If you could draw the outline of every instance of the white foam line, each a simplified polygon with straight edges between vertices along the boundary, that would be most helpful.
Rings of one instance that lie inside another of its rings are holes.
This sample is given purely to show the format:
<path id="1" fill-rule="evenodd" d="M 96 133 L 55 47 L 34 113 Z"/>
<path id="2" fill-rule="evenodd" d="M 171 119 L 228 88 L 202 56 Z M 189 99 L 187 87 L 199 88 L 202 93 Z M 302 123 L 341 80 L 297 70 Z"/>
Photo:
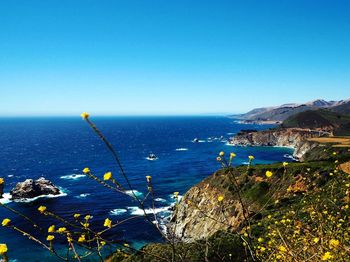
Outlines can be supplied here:
<path id="1" fill-rule="evenodd" d="M 110 211 L 110 214 L 113 215 L 117 216 L 123 214 L 127 212 L 127 210 L 125 209 L 120 209 L 122 208 L 118 209 L 115 209 Z"/>
<path id="2" fill-rule="evenodd" d="M 82 174 L 70 174 L 72 175 L 67 175 L 59 177 L 62 179 L 73 180 L 77 180 L 83 177 L 86 177 L 86 175 Z"/>
<path id="3" fill-rule="evenodd" d="M 56 195 L 50 194 L 46 195 L 42 195 L 32 198 L 27 198 L 12 200 L 15 202 L 20 202 L 27 203 L 32 202 L 38 199 L 43 198 L 55 198 L 67 196 L 67 193 L 61 192 L 61 193 Z"/>
<path id="4" fill-rule="evenodd" d="M 190 149 L 186 148 L 179 148 L 175 149 L 175 151 L 187 151 Z"/>

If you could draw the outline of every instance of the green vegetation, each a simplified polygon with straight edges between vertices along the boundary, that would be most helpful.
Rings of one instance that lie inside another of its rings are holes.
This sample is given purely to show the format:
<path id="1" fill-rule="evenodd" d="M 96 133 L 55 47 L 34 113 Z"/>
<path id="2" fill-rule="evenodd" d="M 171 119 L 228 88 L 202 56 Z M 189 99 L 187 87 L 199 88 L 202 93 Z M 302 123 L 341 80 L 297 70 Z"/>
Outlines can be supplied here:
<path id="1" fill-rule="evenodd" d="M 248 242 L 250 235 L 257 260 L 268 261 L 305 261 L 311 257 L 316 261 L 326 260 L 333 261 L 349 261 L 350 240 L 349 236 L 350 230 L 349 212 L 350 190 L 350 175 L 339 169 L 339 163 L 349 161 L 350 157 L 346 150 L 335 150 L 331 147 L 320 147 L 309 153 L 310 157 L 322 152 L 322 160 L 311 160 L 300 163 L 290 163 L 284 167 L 281 163 L 251 166 L 247 171 L 246 165 L 235 168 L 223 168 L 210 177 L 199 183 L 204 185 L 208 183 L 220 191 L 225 199 L 237 199 L 237 194 L 232 188 L 232 181 L 229 176 L 233 173 L 237 176 L 244 204 L 249 205 L 250 215 L 250 226 L 242 225 L 238 234 L 233 231 L 219 232 L 207 239 L 199 240 L 192 243 L 184 243 L 180 242 L 176 244 L 176 255 L 174 261 L 252 261 L 245 245 L 237 236 L 244 236 Z M 149 244 L 135 254 L 116 253 L 109 261 L 156 261 L 153 255 L 156 254 L 171 262 L 173 253 L 169 244 Z M 266 177 L 266 171 L 270 171 L 273 175 L 269 178 Z"/>
<path id="2" fill-rule="evenodd" d="M 247 254 L 241 240 L 236 235 L 229 232 L 218 232 L 206 240 L 202 240 L 191 243 L 184 243 L 180 242 L 175 244 L 176 254 L 176 261 L 241 261 L 248 258 Z M 126 250 L 123 252 L 117 252 L 105 261 L 108 262 L 116 262 L 120 261 L 127 262 L 138 262 L 161 261 L 172 261 L 173 250 L 171 244 L 149 244 L 135 254 L 128 254 Z"/>
<path id="3" fill-rule="evenodd" d="M 310 129 L 325 128 L 329 130 L 333 130 L 335 135 L 350 135 L 350 116 L 328 110 L 321 109 L 319 110 L 310 110 L 306 111 L 293 115 L 288 118 L 283 122 L 282 127 L 289 128 L 305 128 Z"/>

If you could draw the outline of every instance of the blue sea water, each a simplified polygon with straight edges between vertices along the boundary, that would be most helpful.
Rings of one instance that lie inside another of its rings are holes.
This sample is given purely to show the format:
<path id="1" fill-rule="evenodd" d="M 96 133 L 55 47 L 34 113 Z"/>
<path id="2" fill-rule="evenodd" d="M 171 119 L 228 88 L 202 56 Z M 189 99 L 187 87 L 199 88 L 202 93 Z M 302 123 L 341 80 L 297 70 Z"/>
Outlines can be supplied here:
<path id="1" fill-rule="evenodd" d="M 0 177 L 4 177 L 6 181 L 5 192 L 9 192 L 18 182 L 30 178 L 36 179 L 43 176 L 61 188 L 66 195 L 55 198 L 42 198 L 24 203 L 8 202 L 9 206 L 32 218 L 45 230 L 38 237 L 44 241 L 46 237 L 46 228 L 52 224 L 63 226 L 53 219 L 40 215 L 37 210 L 37 206 L 44 205 L 51 211 L 71 221 L 74 213 L 89 214 L 93 216 L 91 225 L 97 229 L 102 228 L 104 219 L 108 217 L 116 222 L 131 216 L 137 217 L 110 231 L 105 237 L 112 237 L 122 243 L 128 243 L 138 248 L 148 242 L 163 241 L 156 230 L 145 221 L 137 207 L 137 203 L 127 196 L 110 191 L 82 174 L 82 169 L 87 166 L 95 174 L 101 178 L 106 171 L 112 171 L 116 179 L 122 181 L 113 158 L 102 142 L 92 131 L 85 122 L 78 118 L 0 118 Z M 271 126 L 237 124 L 232 119 L 224 117 L 97 117 L 92 119 L 118 151 L 121 161 L 132 184 L 141 198 L 148 192 L 144 176 L 151 175 L 156 195 L 158 216 L 165 217 L 169 215 L 168 207 L 173 204 L 172 193 L 179 190 L 181 196 L 192 186 L 211 174 L 220 167 L 215 158 L 220 151 L 237 153 L 236 165 L 246 162 L 248 155 L 254 155 L 257 163 L 269 163 L 289 160 L 283 156 L 292 153 L 292 149 L 284 148 L 254 147 L 234 147 L 226 144 L 225 140 L 242 129 L 265 129 Z M 0 243 L 7 243 L 11 261 L 58 261 L 55 257 L 51 256 L 47 251 L 37 244 L 9 228 L 0 228 Z M 12 224 L 37 236 L 37 231 L 25 220 L 0 207 L 0 219 L 7 217 L 11 218 Z M 54 243 L 56 250 L 63 250 L 63 239 L 57 238 Z M 155 162 L 146 159 L 150 152 L 154 153 L 159 157 Z M 195 138 L 199 138 L 198 144 L 191 141 Z M 94 257 L 86 260 L 95 261 Z"/>

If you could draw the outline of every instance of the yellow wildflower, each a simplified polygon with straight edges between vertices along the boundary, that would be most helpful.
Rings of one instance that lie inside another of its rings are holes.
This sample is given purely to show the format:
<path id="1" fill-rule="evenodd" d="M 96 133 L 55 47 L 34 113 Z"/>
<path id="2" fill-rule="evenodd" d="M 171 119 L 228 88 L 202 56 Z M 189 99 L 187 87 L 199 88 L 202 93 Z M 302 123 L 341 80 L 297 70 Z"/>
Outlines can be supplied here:
<path id="1" fill-rule="evenodd" d="M 217 157 L 216 159 L 217 161 L 221 161 L 223 159 L 221 157 Z"/>
<path id="2" fill-rule="evenodd" d="M 221 157 L 225 155 L 225 154 L 222 150 L 219 154 L 220 157 L 221 155 Z"/>
<path id="3" fill-rule="evenodd" d="M 10 224 L 11 220 L 7 218 L 5 218 L 4 220 L 3 218 L 2 225 L 3 226 L 8 226 Z"/>
<path id="4" fill-rule="evenodd" d="M 87 220 L 91 219 L 91 215 L 86 215 L 85 218 L 85 220 Z"/>
<path id="5" fill-rule="evenodd" d="M 112 173 L 111 172 L 107 172 L 108 173 L 105 173 L 103 178 L 105 179 L 103 180 L 110 180 L 112 177 Z"/>
<path id="6" fill-rule="evenodd" d="M 323 261 L 329 260 L 333 257 L 330 252 L 325 252 L 321 259 Z"/>
<path id="7" fill-rule="evenodd" d="M 338 247 L 340 243 L 339 240 L 333 239 L 332 238 L 329 242 L 329 246 L 332 248 L 334 248 Z"/>
<path id="8" fill-rule="evenodd" d="M 84 223 L 82 224 L 84 228 L 88 228 L 89 227 L 89 223 Z"/>
<path id="9" fill-rule="evenodd" d="M 129 247 L 129 244 L 125 243 L 123 244 L 125 247 Z"/>
<path id="10" fill-rule="evenodd" d="M 6 244 L 0 244 L 0 255 L 3 255 L 7 253 L 8 249 Z"/>
<path id="11" fill-rule="evenodd" d="M 289 163 L 287 162 L 283 162 L 283 165 L 284 167 L 288 166 Z"/>
<path id="12" fill-rule="evenodd" d="M 86 241 L 85 236 L 86 235 L 82 235 L 78 238 L 78 242 L 85 242 Z"/>
<path id="13" fill-rule="evenodd" d="M 234 153 L 230 153 L 230 157 L 231 159 L 237 156 L 236 155 L 235 153 Z"/>
<path id="14" fill-rule="evenodd" d="M 249 157 L 248 155 L 249 160 L 251 161 L 255 159 L 254 156 L 250 155 Z"/>
<path id="15" fill-rule="evenodd" d="M 64 227 L 60 227 L 57 231 L 59 233 L 63 233 L 67 231 L 68 230 Z"/>
<path id="16" fill-rule="evenodd" d="M 87 112 L 83 112 L 81 115 L 82 118 L 84 119 L 88 119 L 89 115 Z"/>
<path id="17" fill-rule="evenodd" d="M 40 213 L 44 213 L 45 212 L 47 208 L 44 206 L 40 206 L 38 209 L 38 210 Z"/>
<path id="18" fill-rule="evenodd" d="M 80 214 L 76 213 L 75 215 L 74 213 L 74 218 L 77 219 L 81 216 Z"/>
<path id="19" fill-rule="evenodd" d="M 110 228 L 112 227 L 112 221 L 108 218 L 106 218 L 104 222 L 104 226 Z"/>
<path id="20" fill-rule="evenodd" d="M 280 250 L 278 251 L 284 252 L 288 251 L 287 250 L 285 246 L 281 245 L 280 245 L 278 249 Z"/>
<path id="21" fill-rule="evenodd" d="M 48 229 L 48 232 L 51 233 L 55 231 L 55 225 L 51 225 Z"/>
<path id="22" fill-rule="evenodd" d="M 333 152 L 333 155 L 337 155 L 337 152 Z"/>
<path id="23" fill-rule="evenodd" d="M 313 240 L 313 242 L 317 244 L 319 242 L 319 238 L 317 237 L 316 236 Z"/>
<path id="24" fill-rule="evenodd" d="M 263 242 L 263 238 L 259 237 L 258 240 L 259 243 Z"/>
<path id="25" fill-rule="evenodd" d="M 265 247 L 260 247 L 260 251 L 264 252 L 266 249 Z"/>
<path id="26" fill-rule="evenodd" d="M 270 171 L 266 171 L 265 175 L 267 176 L 265 177 L 269 177 L 268 178 L 272 176 L 274 174 Z"/>
<path id="27" fill-rule="evenodd" d="M 146 179 L 148 183 L 150 183 L 152 178 L 152 177 L 148 175 L 147 177 L 146 175 Z"/>
<path id="28" fill-rule="evenodd" d="M 0 185 L 3 184 L 4 184 L 4 179 L 2 178 L 0 178 Z"/>
<path id="29" fill-rule="evenodd" d="M 90 169 L 87 167 L 86 166 L 83 170 L 83 173 L 87 174 L 90 173 Z"/>
<path id="30" fill-rule="evenodd" d="M 225 196 L 219 196 L 218 199 L 219 202 L 223 201 L 224 197 Z"/>
<path id="31" fill-rule="evenodd" d="M 106 244 L 106 242 L 104 241 L 102 241 L 100 242 L 101 246 L 107 245 Z"/>
<path id="32" fill-rule="evenodd" d="M 48 235 L 47 237 L 47 241 L 53 241 L 55 237 L 52 235 Z"/>
<path id="33" fill-rule="evenodd" d="M 172 194 L 176 197 L 178 197 L 179 193 L 180 192 L 175 192 Z"/>

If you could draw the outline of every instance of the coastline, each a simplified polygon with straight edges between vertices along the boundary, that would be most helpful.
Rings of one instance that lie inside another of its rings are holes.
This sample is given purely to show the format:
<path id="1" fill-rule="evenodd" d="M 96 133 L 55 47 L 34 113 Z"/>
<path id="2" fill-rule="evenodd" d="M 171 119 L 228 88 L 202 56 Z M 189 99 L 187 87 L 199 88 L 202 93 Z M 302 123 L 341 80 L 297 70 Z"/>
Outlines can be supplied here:
<path id="1" fill-rule="evenodd" d="M 281 121 L 269 120 L 235 120 L 234 122 L 238 124 L 242 124 L 249 125 L 253 124 L 258 125 L 277 125 L 282 123 Z"/>
<path id="2" fill-rule="evenodd" d="M 313 141 L 307 140 L 311 138 L 319 137 L 319 134 L 307 130 L 288 128 L 281 128 L 279 129 L 275 129 L 259 131 L 251 130 L 247 131 L 243 131 L 234 136 L 229 139 L 228 143 L 237 146 L 244 146 L 242 147 L 251 146 L 284 147 L 293 149 L 293 155 L 294 159 L 299 159 L 297 160 L 302 161 L 306 153 L 318 145 L 318 143 Z"/>

